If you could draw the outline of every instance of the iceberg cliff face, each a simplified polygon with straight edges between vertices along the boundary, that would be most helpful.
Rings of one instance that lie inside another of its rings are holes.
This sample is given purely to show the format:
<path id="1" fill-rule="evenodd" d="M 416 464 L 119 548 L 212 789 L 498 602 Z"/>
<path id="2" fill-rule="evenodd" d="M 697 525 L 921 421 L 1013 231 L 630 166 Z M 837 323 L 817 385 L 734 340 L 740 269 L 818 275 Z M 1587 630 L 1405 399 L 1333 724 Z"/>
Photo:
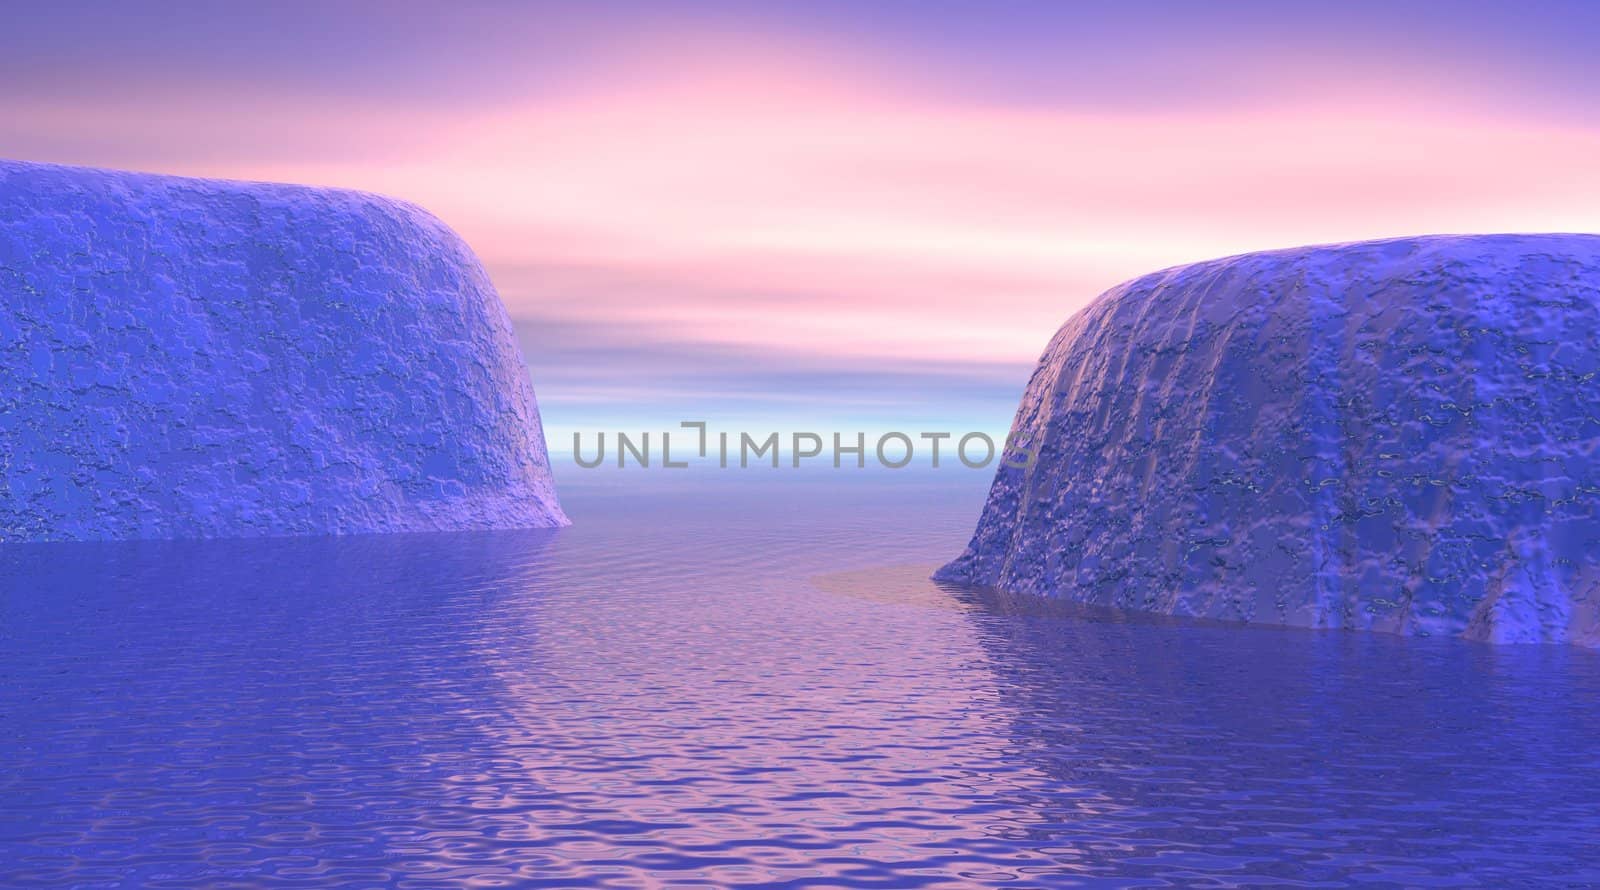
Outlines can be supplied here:
<path id="1" fill-rule="evenodd" d="M 1026 389 L 1012 429 L 1018 442 L 1038 450 L 1032 466 L 1000 468 L 971 545 L 939 578 L 1137 610 L 1271 624 L 1451 635 L 1500 642 L 1571 642 L 1600 646 L 1600 237 L 1584 235 L 1431 237 L 1286 250 L 1223 259 L 1155 273 L 1112 289 L 1068 321 L 1052 340 Z"/>
<path id="2" fill-rule="evenodd" d="M 0 161 L 0 541 L 20 541 L 351 533 L 530 527 L 566 524 L 554 491 L 534 395 L 505 310 L 473 252 L 443 224 L 415 206 L 368 194 L 293 186 L 212 181 Z"/>

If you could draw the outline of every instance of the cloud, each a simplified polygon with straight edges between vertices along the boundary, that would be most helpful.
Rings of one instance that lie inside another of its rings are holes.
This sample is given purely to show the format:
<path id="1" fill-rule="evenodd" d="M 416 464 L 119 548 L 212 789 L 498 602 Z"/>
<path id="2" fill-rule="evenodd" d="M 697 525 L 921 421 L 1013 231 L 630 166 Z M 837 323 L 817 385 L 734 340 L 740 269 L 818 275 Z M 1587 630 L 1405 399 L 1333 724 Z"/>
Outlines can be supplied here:
<path id="1" fill-rule="evenodd" d="M 234 52 L 245 75 L 199 76 L 227 61 L 226 43 L 178 50 L 168 65 L 151 49 L 127 75 L 135 90 L 112 88 L 111 60 L 79 47 L 63 56 L 86 66 L 76 74 L 35 54 L 37 89 L 0 91 L 0 153 L 45 160 L 366 188 L 422 203 L 457 228 L 482 256 L 522 330 L 548 419 L 559 425 L 703 408 L 741 414 L 920 415 L 965 412 L 978 423 L 1008 416 L 1028 369 L 1056 326 L 1105 287 L 1156 268 L 1249 250 L 1425 232 L 1600 229 L 1600 124 L 1538 101 L 1511 109 L 1506 84 L 1552 83 L 1594 62 L 1551 34 L 1538 64 L 1513 72 L 1495 51 L 1472 55 L 1486 37 L 1443 21 L 1411 58 L 1382 39 L 1362 42 L 1336 28 L 1297 38 L 1287 23 L 1233 14 L 1181 24 L 1194 18 L 1091 20 L 1070 33 L 1050 14 L 1031 35 L 1025 19 L 962 25 L 963 15 L 878 19 L 824 3 L 819 24 L 775 10 L 756 20 L 707 4 L 680 22 L 640 13 L 608 31 L 593 18 L 557 17 L 546 31 L 475 6 L 428 43 L 420 27 L 340 18 L 315 38 L 304 69 L 284 54 L 295 31 L 277 21 Z M 344 60 L 318 54 L 344 39 L 355 44 Z M 1508 40 L 1534 40 L 1526 25 L 1505 24 Z"/>

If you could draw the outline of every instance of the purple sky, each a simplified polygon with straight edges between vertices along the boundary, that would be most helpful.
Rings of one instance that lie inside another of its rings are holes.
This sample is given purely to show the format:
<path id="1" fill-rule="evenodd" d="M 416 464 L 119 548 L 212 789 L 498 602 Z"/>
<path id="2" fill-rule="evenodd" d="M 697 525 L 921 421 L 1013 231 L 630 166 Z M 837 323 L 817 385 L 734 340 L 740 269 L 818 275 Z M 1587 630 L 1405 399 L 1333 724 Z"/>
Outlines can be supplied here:
<path id="1" fill-rule="evenodd" d="M 481 253 L 517 321 L 556 449 L 567 447 L 572 429 L 659 429 L 690 417 L 777 429 L 1004 429 L 1037 353 L 1064 318 L 1116 281 L 1168 265 L 1267 247 L 1433 231 L 1600 230 L 1600 4 L 1369 3 L 1365 4 L 924 2 L 444 4 L 74 4 L 7 5 L 0 30 L 0 156 L 209 176 L 297 181 L 371 189 L 420 202 L 457 228 Z"/>

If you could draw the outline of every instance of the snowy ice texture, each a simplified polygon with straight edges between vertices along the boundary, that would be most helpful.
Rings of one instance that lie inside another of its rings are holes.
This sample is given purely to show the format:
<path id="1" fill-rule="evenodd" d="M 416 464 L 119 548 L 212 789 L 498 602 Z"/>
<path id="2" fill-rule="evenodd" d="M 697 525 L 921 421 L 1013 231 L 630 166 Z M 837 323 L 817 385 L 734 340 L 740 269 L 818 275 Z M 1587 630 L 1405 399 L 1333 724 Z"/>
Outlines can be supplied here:
<path id="1" fill-rule="evenodd" d="M 1049 344 L 1022 398 L 1012 433 L 1040 450 L 1033 467 L 1001 467 L 968 551 L 938 573 L 939 578 L 1134 610 L 1269 624 L 1459 636 L 1486 641 L 1600 643 L 1600 239 L 1587 235 L 1426 237 L 1249 254 L 1159 272 L 1113 288 L 1069 320 Z"/>
<path id="2" fill-rule="evenodd" d="M 534 395 L 504 308 L 474 254 L 450 229 L 418 207 L 370 194 L 295 186 L 225 182 L 0 161 L 0 541 L 200 537 L 483 529 L 565 525 L 553 486 Z"/>

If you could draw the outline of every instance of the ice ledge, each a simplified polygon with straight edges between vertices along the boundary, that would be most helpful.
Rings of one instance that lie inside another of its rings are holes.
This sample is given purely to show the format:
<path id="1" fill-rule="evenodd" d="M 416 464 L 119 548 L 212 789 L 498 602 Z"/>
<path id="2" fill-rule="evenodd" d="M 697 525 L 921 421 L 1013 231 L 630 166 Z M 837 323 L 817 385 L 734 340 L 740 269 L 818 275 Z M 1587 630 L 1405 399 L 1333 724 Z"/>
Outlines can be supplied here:
<path id="1" fill-rule="evenodd" d="M 1130 609 L 1258 623 L 1451 635 L 1496 642 L 1600 642 L 1600 237 L 1587 234 L 1418 237 L 1250 254 L 1166 270 L 1114 287 L 1065 323 L 1047 348 L 1022 398 L 1012 432 L 1039 451 L 1033 467 L 1000 469 L 968 550 L 935 577 Z"/>
<path id="2" fill-rule="evenodd" d="M 414 205 L 364 193 L 286 185 L 232 182 L 0 161 L 0 541 L 19 541 L 317 534 L 538 527 L 566 524 L 555 494 L 534 395 L 504 308 L 475 255 L 450 229 Z"/>

